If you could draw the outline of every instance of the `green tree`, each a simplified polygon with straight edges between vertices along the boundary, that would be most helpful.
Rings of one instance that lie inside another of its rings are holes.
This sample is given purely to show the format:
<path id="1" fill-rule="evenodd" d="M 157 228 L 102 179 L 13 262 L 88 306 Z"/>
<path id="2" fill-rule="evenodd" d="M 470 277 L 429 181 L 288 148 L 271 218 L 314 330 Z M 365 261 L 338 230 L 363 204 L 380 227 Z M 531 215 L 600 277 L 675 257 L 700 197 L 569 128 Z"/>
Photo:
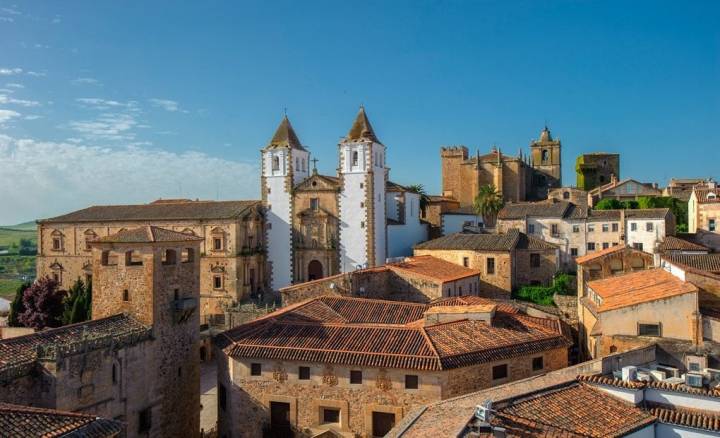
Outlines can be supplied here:
<path id="1" fill-rule="evenodd" d="M 480 187 L 474 201 L 474 211 L 483 218 L 483 222 L 487 225 L 493 225 L 497 215 L 503 207 L 504 204 L 501 193 L 498 193 L 494 185 L 489 184 Z"/>
<path id="2" fill-rule="evenodd" d="M 615 199 L 606 198 L 599 201 L 593 208 L 597 210 L 605 210 L 624 209 L 623 204 L 619 200 Z"/>
<path id="3" fill-rule="evenodd" d="M 427 194 L 423 184 L 414 184 L 407 187 L 409 190 L 420 195 L 420 209 L 424 212 L 430 200 L 429 196 Z"/>
<path id="4" fill-rule="evenodd" d="M 85 285 L 83 281 L 78 279 L 69 290 L 63 304 L 64 308 L 62 318 L 63 325 L 71 324 L 89 320 L 91 316 L 91 284 Z"/>
<path id="5" fill-rule="evenodd" d="M 30 287 L 31 283 L 27 282 L 22 284 L 17 288 L 15 296 L 12 302 L 10 307 L 10 311 L 8 321 L 8 325 L 11 327 L 23 327 L 23 324 L 19 320 L 19 315 L 25 312 L 25 307 L 23 303 L 23 297 L 26 290 Z"/>

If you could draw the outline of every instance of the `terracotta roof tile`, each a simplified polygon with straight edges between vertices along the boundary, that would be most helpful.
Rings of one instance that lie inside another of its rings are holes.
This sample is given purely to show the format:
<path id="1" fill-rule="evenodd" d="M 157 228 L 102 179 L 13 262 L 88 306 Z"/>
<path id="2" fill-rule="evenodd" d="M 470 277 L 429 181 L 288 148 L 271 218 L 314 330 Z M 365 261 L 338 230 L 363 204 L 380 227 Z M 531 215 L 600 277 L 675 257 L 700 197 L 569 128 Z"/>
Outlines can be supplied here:
<path id="1" fill-rule="evenodd" d="M 554 200 L 550 201 L 512 203 L 507 203 L 498 214 L 498 219 L 523 219 L 527 217 L 548 217 L 563 218 L 570 212 L 571 208 L 574 204 L 566 201 L 561 201 Z"/>
<path id="2" fill-rule="evenodd" d="M 684 294 L 698 292 L 697 287 L 687 282 L 683 281 L 661 268 L 656 268 L 589 282 L 588 287 L 601 297 L 602 301 L 597 310 L 602 312 Z"/>
<path id="3" fill-rule="evenodd" d="M 486 234 L 464 233 L 456 233 L 444 236 L 415 245 L 414 249 L 435 249 L 458 250 L 493 251 L 509 251 L 515 248 L 518 242 L 520 233 L 517 229 L 513 229 L 503 234 Z"/>
<path id="4" fill-rule="evenodd" d="M 669 235 L 664 237 L 664 241 L 660 244 L 658 248 L 660 252 L 675 251 L 703 251 L 707 252 L 710 250 L 704 246 L 682 237 Z"/>
<path id="5" fill-rule="evenodd" d="M 215 343 L 233 357 L 277 359 L 408 369 L 437 370 L 454 368 L 557 348 L 566 348 L 571 344 L 563 334 L 559 321 L 532 317 L 517 313 L 507 313 L 498 308 L 492 326 L 483 322 L 465 320 L 428 326 L 417 323 L 432 305 L 341 297 L 319 297 L 273 313 L 265 317 L 230 330 L 218 336 Z"/>
<path id="6" fill-rule="evenodd" d="M 153 226 L 145 226 L 128 230 L 123 230 L 111 235 L 97 239 L 95 242 L 108 243 L 142 243 L 165 242 L 179 242 L 202 241 L 203 238 L 192 235 Z"/>
<path id="7" fill-rule="evenodd" d="M 453 263 L 428 255 L 422 256 L 407 257 L 404 261 L 387 265 L 388 269 L 407 272 L 425 277 L 441 282 L 447 282 L 469 277 L 476 276 L 480 274 L 479 270 L 472 269 Z"/>
<path id="8" fill-rule="evenodd" d="M 698 202 L 703 204 L 708 203 L 720 203 L 720 189 L 716 188 L 695 188 L 694 191 L 698 200 Z"/>
<path id="9" fill-rule="evenodd" d="M 661 405 L 650 405 L 649 410 L 650 414 L 654 415 L 660 422 L 690 427 L 709 431 L 720 432 L 720 415 L 703 411 L 686 409 Z"/>
<path id="10" fill-rule="evenodd" d="M 720 253 L 713 253 L 711 254 L 668 254 L 663 256 L 664 259 L 672 263 L 689 267 L 701 271 L 705 271 L 713 273 L 720 273 Z"/>
<path id="11" fill-rule="evenodd" d="M 150 204 L 93 206 L 63 215 L 38 221 L 40 223 L 104 222 L 123 221 L 156 221 L 212 219 L 231 219 L 241 217 L 251 208 L 260 206 L 261 201 L 252 200 L 246 201 L 190 201 L 182 200 L 177 202 L 155 202 Z"/>
<path id="12" fill-rule="evenodd" d="M 117 421 L 105 419 L 92 415 L 8 404 L 0 402 L 0 435 L 15 438 L 36 438 L 41 437 L 45 438 L 66 437 L 100 438 L 117 436 L 122 430 L 122 425 Z"/>
<path id="13" fill-rule="evenodd" d="M 614 246 L 608 248 L 593 252 L 577 258 L 575 260 L 577 264 L 583 264 L 601 257 L 618 252 L 620 252 L 629 248 L 624 243 Z"/>
<path id="14" fill-rule="evenodd" d="M 625 217 L 629 219 L 664 219 L 670 212 L 670 208 L 656 208 L 652 209 L 629 209 L 625 210 Z"/>

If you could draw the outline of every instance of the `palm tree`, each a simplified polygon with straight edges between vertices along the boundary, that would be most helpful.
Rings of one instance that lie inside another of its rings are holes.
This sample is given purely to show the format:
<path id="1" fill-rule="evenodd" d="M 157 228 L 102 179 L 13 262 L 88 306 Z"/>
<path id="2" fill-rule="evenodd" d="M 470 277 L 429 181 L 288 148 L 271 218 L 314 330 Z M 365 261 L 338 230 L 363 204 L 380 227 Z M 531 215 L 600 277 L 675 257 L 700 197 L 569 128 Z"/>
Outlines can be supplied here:
<path id="1" fill-rule="evenodd" d="M 416 193 L 420 196 L 420 209 L 424 212 L 430 200 L 430 199 L 425 190 L 423 184 L 414 184 L 405 187 L 410 191 Z"/>
<path id="2" fill-rule="evenodd" d="M 494 224 L 496 216 L 503 207 L 504 203 L 501 195 L 491 183 L 480 187 L 474 201 L 474 209 L 477 215 L 482 216 L 485 226 L 492 225 Z"/>

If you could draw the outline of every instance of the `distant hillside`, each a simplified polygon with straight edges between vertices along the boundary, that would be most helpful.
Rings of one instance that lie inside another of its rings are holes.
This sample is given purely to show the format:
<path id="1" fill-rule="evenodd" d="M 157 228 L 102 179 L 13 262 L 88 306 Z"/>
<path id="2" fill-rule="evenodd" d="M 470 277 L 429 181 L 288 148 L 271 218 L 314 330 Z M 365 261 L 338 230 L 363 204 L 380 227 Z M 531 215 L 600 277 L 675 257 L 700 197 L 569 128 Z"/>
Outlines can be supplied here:
<path id="1" fill-rule="evenodd" d="M 37 224 L 33 221 L 23 223 L 14 225 L 0 225 L 0 228 L 10 230 L 14 230 L 27 231 L 32 230 L 32 231 L 36 230 Z"/>

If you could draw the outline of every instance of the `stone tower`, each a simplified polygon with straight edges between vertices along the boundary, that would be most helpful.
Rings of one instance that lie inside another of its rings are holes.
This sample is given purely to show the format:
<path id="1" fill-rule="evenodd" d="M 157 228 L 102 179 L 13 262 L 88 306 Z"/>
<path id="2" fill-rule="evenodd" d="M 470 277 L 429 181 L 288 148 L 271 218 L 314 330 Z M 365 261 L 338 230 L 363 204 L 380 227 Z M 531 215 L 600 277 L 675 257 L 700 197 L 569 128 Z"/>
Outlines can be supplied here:
<path id="1" fill-rule="evenodd" d="M 262 158 L 261 192 L 263 202 L 266 208 L 266 237 L 269 263 L 270 287 L 274 290 L 290 285 L 293 277 L 293 242 L 292 219 L 294 214 L 293 191 L 294 186 L 309 176 L 309 153 L 301 144 L 287 116 L 285 116 L 278 127 L 274 135 L 267 146 L 261 150 Z"/>
<path id="2" fill-rule="evenodd" d="M 613 178 L 620 181 L 620 155 L 613 153 L 591 153 L 578 156 L 576 160 L 576 172 L 577 176 L 576 187 L 582 190 L 588 191 L 611 182 Z"/>
<path id="3" fill-rule="evenodd" d="M 386 239 L 385 190 L 388 170 L 385 166 L 386 147 L 379 141 L 374 132 L 363 107 L 361 107 L 349 132 L 339 143 L 339 162 L 338 173 L 341 179 L 341 191 L 339 199 L 340 230 L 339 234 L 340 246 L 340 268 L 342 272 L 349 272 L 360 268 L 376 266 L 384 264 L 386 256 Z"/>
<path id="4" fill-rule="evenodd" d="M 200 389 L 199 336 L 199 314 L 200 244 L 202 238 L 152 226 L 123 231 L 100 239 L 92 243 L 93 278 L 92 316 L 94 320 L 124 313 L 152 329 L 152 339 L 143 358 L 144 364 L 131 364 L 127 368 L 153 374 L 151 387 L 145 388 L 155 401 L 148 406 L 129 406 L 124 418 L 131 422 L 145 414 L 145 420 L 153 425 L 147 436 L 197 437 L 199 429 Z M 129 423 L 128 431 L 134 432 L 137 425 Z"/>
<path id="5" fill-rule="evenodd" d="M 550 131 L 546 125 L 541 132 L 538 140 L 532 141 L 530 145 L 532 166 L 535 170 L 535 174 L 532 183 L 536 191 L 541 197 L 545 197 L 549 188 L 562 187 L 561 148 L 561 143 L 559 139 L 553 139 Z"/>

